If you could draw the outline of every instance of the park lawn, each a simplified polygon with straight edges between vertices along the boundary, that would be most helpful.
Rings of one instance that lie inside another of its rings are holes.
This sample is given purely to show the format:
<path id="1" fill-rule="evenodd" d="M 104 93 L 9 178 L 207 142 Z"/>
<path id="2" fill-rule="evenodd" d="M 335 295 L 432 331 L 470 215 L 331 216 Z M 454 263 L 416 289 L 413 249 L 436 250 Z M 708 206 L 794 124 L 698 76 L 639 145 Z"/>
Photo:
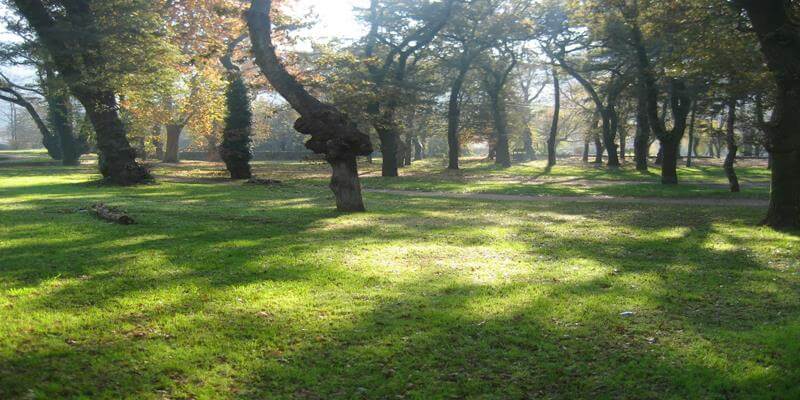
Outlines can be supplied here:
<path id="1" fill-rule="evenodd" d="M 800 237 L 755 226 L 765 210 L 742 208 L 599 204 L 492 202 L 365 195 L 369 213 L 345 215 L 335 212 L 327 189 L 292 184 L 273 187 L 236 184 L 160 183 L 129 188 L 98 186 L 86 168 L 5 168 L 0 173 L 0 398 L 191 399 L 473 398 L 478 399 L 800 398 Z M 100 201 L 127 209 L 139 222 L 131 226 L 112 226 L 79 210 Z"/>
<path id="2" fill-rule="evenodd" d="M 653 168 L 650 173 L 643 174 L 638 172 L 631 166 L 615 169 L 571 162 L 566 165 L 558 165 L 548 172 L 543 161 L 537 161 L 513 166 L 508 169 L 503 169 L 483 160 L 465 159 L 461 171 L 447 171 L 441 159 L 416 162 L 400 171 L 400 177 L 384 178 L 380 176 L 380 159 L 371 164 L 363 162 L 359 165 L 363 186 L 368 189 L 386 189 L 437 192 L 508 194 L 515 195 L 636 197 L 689 198 L 704 197 L 720 199 L 769 199 L 769 171 L 762 166 L 746 166 L 738 169 L 742 185 L 742 193 L 731 193 L 727 187 L 727 181 L 721 168 L 713 165 L 703 165 L 691 168 L 682 167 L 679 171 L 681 181 L 680 185 L 661 185 L 658 169 Z M 289 184 L 325 187 L 329 179 L 329 168 L 325 162 L 298 161 L 294 162 L 252 162 L 254 173 L 260 176 L 284 180 Z M 175 165 L 155 164 L 153 169 L 156 175 L 189 178 L 223 178 L 228 175 L 220 163 L 187 162 Z"/>

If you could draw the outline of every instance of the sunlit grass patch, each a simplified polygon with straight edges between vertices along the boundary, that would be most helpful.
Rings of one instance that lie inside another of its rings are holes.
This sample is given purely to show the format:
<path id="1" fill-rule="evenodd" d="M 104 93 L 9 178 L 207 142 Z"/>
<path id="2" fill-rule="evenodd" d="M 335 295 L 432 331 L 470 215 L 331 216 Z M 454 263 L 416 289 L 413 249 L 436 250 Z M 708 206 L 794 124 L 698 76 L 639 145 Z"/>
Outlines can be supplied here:
<path id="1" fill-rule="evenodd" d="M 233 184 L 166 182 L 127 188 L 96 186 L 93 173 L 52 173 L 49 166 L 40 170 L 0 169 L 0 292 L 0 398 L 435 398 L 798 398 L 800 313 L 800 240 L 797 234 L 776 232 L 756 226 L 764 210 L 732 207 L 503 202 L 416 198 L 366 193 L 367 213 L 346 215 L 335 212 L 330 190 L 300 181 L 270 188 Z M 126 227 L 109 224 L 76 210 L 98 200 L 125 208 L 138 222 Z"/>

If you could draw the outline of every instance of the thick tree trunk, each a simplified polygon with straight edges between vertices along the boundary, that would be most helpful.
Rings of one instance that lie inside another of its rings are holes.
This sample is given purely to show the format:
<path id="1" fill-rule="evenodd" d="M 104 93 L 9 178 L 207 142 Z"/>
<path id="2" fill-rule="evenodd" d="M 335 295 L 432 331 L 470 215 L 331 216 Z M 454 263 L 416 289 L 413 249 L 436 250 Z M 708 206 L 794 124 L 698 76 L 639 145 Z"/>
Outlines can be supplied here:
<path id="1" fill-rule="evenodd" d="M 341 159 L 334 159 L 328 161 L 332 168 L 332 175 L 330 187 L 334 193 L 336 201 L 337 209 L 344 212 L 364 212 L 365 208 L 363 203 L 360 182 L 358 178 L 358 174 L 356 158 L 354 156 Z"/>
<path id="2" fill-rule="evenodd" d="M 76 97 L 83 105 L 96 133 L 97 146 L 99 154 L 99 169 L 105 180 L 111 183 L 122 185 L 132 185 L 141 183 L 152 178 L 149 172 L 136 162 L 135 150 L 131 147 L 127 139 L 124 125 L 119 116 L 115 95 L 111 92 L 103 91 L 88 93 L 84 92 L 76 93 Z"/>
<path id="3" fill-rule="evenodd" d="M 78 143 L 73 131 L 69 98 L 66 94 L 59 91 L 48 93 L 47 96 L 49 118 L 52 126 L 59 138 L 60 143 L 62 164 L 66 166 L 74 166 L 80 164 L 79 160 L 81 153 Z"/>
<path id="4" fill-rule="evenodd" d="M 51 16 L 43 2 L 39 0 L 13 0 L 18 9 L 38 35 L 40 41 L 49 51 L 58 70 L 68 83 L 73 94 L 83 105 L 96 133 L 99 156 L 99 168 L 106 181 L 123 185 L 130 185 L 140 183 L 151 178 L 147 170 L 136 162 L 135 152 L 127 140 L 124 125 L 119 115 L 115 94 L 111 85 L 105 87 L 94 82 L 90 85 L 86 84 L 87 80 L 96 80 L 97 76 L 86 76 L 86 71 L 78 69 L 80 65 L 87 65 L 94 69 L 103 70 L 105 57 L 110 55 L 102 53 L 100 43 L 103 38 L 97 35 L 86 34 L 77 39 L 68 35 L 63 35 L 61 29 L 57 29 L 57 21 Z M 68 12 L 62 20 L 77 27 L 92 27 L 96 22 L 88 7 L 76 6 L 77 13 Z M 62 50 L 73 45 L 85 51 L 71 52 Z"/>
<path id="5" fill-rule="evenodd" d="M 692 108 L 690 120 L 688 145 L 687 150 L 686 167 L 692 167 L 693 152 L 697 153 L 696 152 L 696 148 L 697 146 L 695 138 L 695 127 L 697 106 L 697 102 L 695 102 Z"/>
<path id="6" fill-rule="evenodd" d="M 768 212 L 762 224 L 778 229 L 800 227 L 800 151 L 792 152 L 774 152 L 770 154 L 772 170 L 770 200 Z"/>
<path id="7" fill-rule="evenodd" d="M 398 143 L 399 137 L 395 130 L 382 124 L 380 127 L 375 127 L 381 142 L 380 146 L 382 155 L 382 177 L 399 177 L 398 164 Z"/>
<path id="8" fill-rule="evenodd" d="M 740 192 L 740 186 L 735 170 L 735 164 L 738 148 L 735 138 L 735 128 L 736 100 L 731 99 L 728 104 L 728 113 L 726 134 L 727 154 L 724 163 L 724 168 L 727 179 L 728 179 L 731 192 Z"/>
<path id="9" fill-rule="evenodd" d="M 556 165 L 556 152 L 558 128 L 560 113 L 560 84 L 558 75 L 556 70 L 554 68 L 552 72 L 554 96 L 554 108 L 550 131 L 547 144 L 548 146 L 548 160 L 547 167 L 550 168 Z"/>
<path id="10" fill-rule="evenodd" d="M 677 165 L 680 142 L 661 141 L 661 146 L 663 157 L 661 168 L 662 168 L 662 184 L 678 184 L 677 169 Z"/>
<path id="11" fill-rule="evenodd" d="M 659 149 L 656 156 L 654 163 L 654 165 L 659 166 L 663 165 L 664 155 L 663 145 L 660 141 L 659 144 Z"/>
<path id="12" fill-rule="evenodd" d="M 166 144 L 166 151 L 163 160 L 164 163 L 179 163 L 179 152 L 180 136 L 183 129 L 183 125 L 177 124 L 168 124 L 166 127 L 166 133 L 167 137 Z"/>

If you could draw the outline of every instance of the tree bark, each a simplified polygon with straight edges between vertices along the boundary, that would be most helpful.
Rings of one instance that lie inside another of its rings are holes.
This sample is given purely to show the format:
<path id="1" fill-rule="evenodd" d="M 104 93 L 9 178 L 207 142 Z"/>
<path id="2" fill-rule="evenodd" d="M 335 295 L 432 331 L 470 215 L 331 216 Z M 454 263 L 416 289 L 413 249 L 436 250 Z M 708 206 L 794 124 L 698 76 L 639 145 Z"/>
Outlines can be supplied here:
<path id="1" fill-rule="evenodd" d="M 800 227 L 800 112 L 800 51 L 800 31 L 790 1 L 736 0 L 737 4 L 745 9 L 761 44 L 761 50 L 765 57 L 768 67 L 775 77 L 777 85 L 776 102 L 771 121 L 762 125 L 766 135 L 766 147 L 772 158 L 772 186 L 770 198 L 770 206 L 764 224 L 775 228 Z"/>
<path id="2" fill-rule="evenodd" d="M 166 127 L 166 151 L 163 160 L 164 163 L 179 163 L 179 152 L 180 136 L 183 129 L 183 125 L 177 124 L 168 124 Z"/>
<path id="3" fill-rule="evenodd" d="M 271 39 L 272 23 L 270 18 L 271 0 L 251 0 L 251 5 L 247 15 L 247 23 L 257 64 L 272 85 L 301 116 L 295 123 L 296 130 L 311 137 L 305 146 L 317 154 L 324 154 L 332 169 L 331 188 L 335 196 L 338 210 L 346 212 L 359 212 L 365 210 L 362 197 L 356 159 L 360 155 L 365 156 L 372 153 L 372 145 L 368 136 L 357 129 L 357 125 L 346 115 L 330 105 L 322 103 L 308 93 L 305 89 L 293 76 L 289 74 L 277 56 Z"/>
<path id="4" fill-rule="evenodd" d="M 469 67 L 464 68 L 462 63 L 462 66 L 457 77 L 454 81 L 451 87 L 450 96 L 448 106 L 448 129 L 447 133 L 448 147 L 448 169 L 455 170 L 459 170 L 460 145 L 459 134 L 460 112 L 461 114 L 460 103 L 460 95 Z"/>
<path id="5" fill-rule="evenodd" d="M 662 184 L 678 184 L 677 167 L 677 163 L 680 144 L 680 141 L 677 141 L 673 138 L 669 138 L 661 141 L 661 146 L 663 157 L 662 166 L 661 164 L 662 174 L 661 180 Z"/>
<path id="6" fill-rule="evenodd" d="M 132 185 L 141 183 L 152 178 L 149 172 L 136 162 L 136 153 L 127 140 L 125 127 L 119 116 L 115 94 L 109 91 L 81 92 L 75 93 L 78 100 L 82 103 L 91 122 L 95 129 L 99 156 L 99 164 L 100 172 L 108 182 L 121 185 Z"/>
<path id="7" fill-rule="evenodd" d="M 728 179 L 731 192 L 740 192 L 740 185 L 735 170 L 735 164 L 738 148 L 735 137 L 736 102 L 735 98 L 728 101 L 728 111 L 726 135 L 727 153 L 724 163 L 724 168 L 727 179 Z"/>
<path id="8" fill-rule="evenodd" d="M 547 144 L 548 146 L 548 160 L 547 167 L 551 168 L 556 165 L 557 159 L 556 161 L 557 155 L 556 154 L 558 127 L 559 122 L 561 101 L 560 96 L 560 86 L 559 77 L 557 72 L 554 68 L 552 71 L 554 95 L 554 108 L 550 131 Z"/>

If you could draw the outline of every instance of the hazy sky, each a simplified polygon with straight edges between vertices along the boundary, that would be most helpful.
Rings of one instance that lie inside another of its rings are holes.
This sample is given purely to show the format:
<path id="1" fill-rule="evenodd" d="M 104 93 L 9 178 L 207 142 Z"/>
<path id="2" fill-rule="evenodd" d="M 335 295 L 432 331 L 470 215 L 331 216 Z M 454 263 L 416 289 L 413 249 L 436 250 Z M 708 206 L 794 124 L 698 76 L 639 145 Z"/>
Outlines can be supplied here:
<path id="1" fill-rule="evenodd" d="M 299 32 L 299 35 L 310 37 L 312 41 L 319 41 L 324 42 L 335 38 L 344 39 L 355 39 L 363 35 L 367 28 L 359 23 L 355 17 L 353 7 L 365 7 L 369 6 L 369 0 L 298 0 L 292 7 L 292 12 L 298 16 L 306 16 L 311 10 L 317 16 L 315 25 L 307 31 Z M 16 68 L 0 67 L 5 72 L 13 78 L 24 81 L 28 77 L 32 77 L 31 71 L 23 68 Z M 13 35 L 5 34 L 5 27 L 0 24 L 0 41 L 13 40 Z M 4 6 L 0 5 L 0 15 L 9 11 Z M 301 48 L 307 48 L 309 43 L 302 43 Z"/>
<path id="2" fill-rule="evenodd" d="M 300 15 L 306 14 L 311 8 L 318 17 L 318 24 L 310 31 L 312 38 L 324 41 L 329 39 L 338 38 L 353 39 L 361 36 L 366 32 L 366 27 L 358 23 L 353 12 L 354 7 L 369 7 L 369 0 L 298 0 L 294 8 L 295 12 Z"/>

